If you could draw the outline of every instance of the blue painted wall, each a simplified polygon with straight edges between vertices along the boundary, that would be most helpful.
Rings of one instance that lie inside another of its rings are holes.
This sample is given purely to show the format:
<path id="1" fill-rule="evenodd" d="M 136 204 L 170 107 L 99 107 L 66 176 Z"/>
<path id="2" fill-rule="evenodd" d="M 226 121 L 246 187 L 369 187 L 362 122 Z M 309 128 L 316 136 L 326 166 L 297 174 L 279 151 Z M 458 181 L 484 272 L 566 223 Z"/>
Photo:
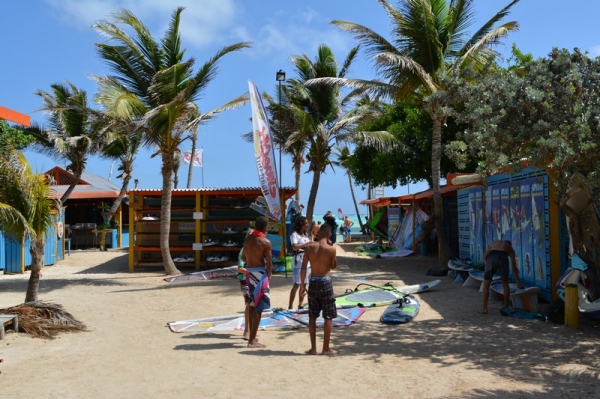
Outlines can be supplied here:
<path id="1" fill-rule="evenodd" d="M 458 194 L 460 259 L 469 259 L 479 264 L 483 263 L 482 254 L 492 240 L 511 240 L 515 251 L 521 279 L 528 284 L 542 288 L 542 297 L 547 300 L 551 299 L 552 285 L 550 262 L 549 196 L 548 177 L 544 172 L 533 168 L 528 168 L 514 175 L 502 174 L 488 177 L 486 189 L 475 187 L 459 190 Z M 482 197 L 480 203 L 478 195 Z"/>

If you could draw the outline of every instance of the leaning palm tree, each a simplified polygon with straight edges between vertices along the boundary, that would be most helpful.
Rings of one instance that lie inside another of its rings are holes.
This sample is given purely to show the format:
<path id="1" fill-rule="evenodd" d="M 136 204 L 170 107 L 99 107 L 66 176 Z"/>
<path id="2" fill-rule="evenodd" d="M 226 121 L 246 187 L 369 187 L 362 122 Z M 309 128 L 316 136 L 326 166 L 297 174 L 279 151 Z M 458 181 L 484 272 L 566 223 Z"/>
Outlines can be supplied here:
<path id="1" fill-rule="evenodd" d="M 365 228 L 364 227 L 360 214 L 354 191 L 353 184 L 352 174 L 348 163 L 351 155 L 350 150 L 348 146 L 341 147 L 337 146 L 334 149 L 334 154 L 335 158 L 332 162 L 333 165 L 344 169 L 349 181 L 349 185 L 351 194 L 361 231 Z"/>
<path id="2" fill-rule="evenodd" d="M 66 84 L 51 84 L 51 93 L 39 90 L 35 93 L 42 98 L 44 105 L 41 110 L 49 114 L 49 125 L 48 129 L 34 123 L 31 127 L 24 127 L 23 130 L 34 138 L 33 148 L 53 158 L 69 162 L 66 168 L 72 173 L 74 178 L 60 200 L 64 204 L 76 186 L 84 171 L 89 156 L 99 152 L 105 141 L 102 130 L 99 124 L 93 122 L 88 104 L 86 91 L 79 89 L 68 81 Z"/>
<path id="3" fill-rule="evenodd" d="M 173 13 L 168 27 L 161 41 L 155 40 L 146 26 L 128 10 L 121 10 L 114 14 L 114 22 L 103 20 L 93 26 L 108 40 L 117 44 L 97 43 L 97 52 L 114 74 L 106 78 L 116 99 L 117 107 L 127 113 L 139 124 L 142 131 L 142 144 L 151 148 L 158 148 L 162 162 L 161 172 L 162 176 L 161 218 L 160 225 L 160 247 L 166 274 L 179 274 L 170 254 L 169 246 L 172 188 L 175 154 L 183 141 L 188 139 L 187 132 L 194 132 L 202 121 L 195 103 L 201 96 L 209 83 L 216 77 L 218 61 L 227 54 L 249 47 L 249 43 L 239 43 L 222 48 L 196 71 L 194 71 L 195 58 L 184 58 L 185 51 L 182 47 L 180 32 L 180 18 L 183 8 L 179 7 Z M 132 36 L 120 28 L 121 25 L 132 30 Z"/>
<path id="4" fill-rule="evenodd" d="M 353 103 L 353 99 L 362 94 L 360 90 L 343 95 L 340 86 L 316 83 L 307 87 L 305 83 L 318 78 L 344 78 L 358 52 L 358 47 L 351 49 L 340 68 L 331 49 L 321 44 L 314 61 L 304 55 L 291 57 L 298 77 L 286 81 L 286 94 L 296 130 L 288 138 L 286 146 L 290 147 L 298 143 L 307 143 L 308 149 L 306 156 L 309 165 L 308 171 L 313 173 L 313 179 L 307 203 L 307 217 L 311 222 L 321 176 L 332 163 L 331 155 L 333 146 L 347 143 L 352 141 L 364 144 L 384 147 L 394 145 L 396 139 L 387 132 L 360 132 L 355 127 L 361 122 L 378 115 L 378 110 L 372 107 L 356 107 L 348 111 Z"/>
<path id="5" fill-rule="evenodd" d="M 44 262 L 44 251 L 46 236 L 49 227 L 56 223 L 56 218 L 60 210 L 60 206 L 47 176 L 33 173 L 23 154 L 14 150 L 0 154 L 0 196 L 0 228 L 6 236 L 23 243 L 27 237 L 30 241 L 30 252 L 32 257 L 31 272 L 26 293 L 25 302 L 38 301 L 39 283 Z"/>
<path id="6" fill-rule="evenodd" d="M 331 23 L 352 34 L 373 58 L 377 72 L 383 78 L 383 82 L 378 81 L 330 79 L 326 81 L 333 86 L 343 84 L 358 88 L 368 89 L 394 99 L 417 95 L 425 99 L 423 105 L 433 120 L 432 139 L 432 177 L 435 225 L 445 261 L 452 256 L 452 250 L 445 236 L 442 221 L 442 204 L 440 188 L 440 162 L 442 153 L 441 130 L 448 113 L 444 97 L 444 79 L 467 68 L 480 72 L 500 55 L 491 48 L 510 32 L 518 29 L 518 22 L 509 22 L 496 27 L 497 23 L 509 14 L 509 10 L 520 0 L 514 0 L 491 18 L 472 35 L 468 35 L 467 29 L 474 23 L 474 0 L 400 0 L 398 9 L 385 0 L 377 0 L 387 12 L 392 24 L 392 37 L 390 41 L 369 28 L 352 22 L 336 20 Z"/>

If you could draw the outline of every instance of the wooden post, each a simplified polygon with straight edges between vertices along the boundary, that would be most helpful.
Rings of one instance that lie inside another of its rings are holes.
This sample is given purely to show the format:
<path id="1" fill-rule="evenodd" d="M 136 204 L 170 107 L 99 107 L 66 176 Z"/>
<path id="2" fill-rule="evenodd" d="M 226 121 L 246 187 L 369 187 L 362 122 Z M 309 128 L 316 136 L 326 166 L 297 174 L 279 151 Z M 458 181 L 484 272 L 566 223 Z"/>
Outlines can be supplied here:
<path id="1" fill-rule="evenodd" d="M 565 291 L 565 325 L 573 328 L 577 328 L 579 323 L 579 314 L 578 303 L 579 299 L 578 292 L 578 286 L 575 284 L 567 284 Z"/>

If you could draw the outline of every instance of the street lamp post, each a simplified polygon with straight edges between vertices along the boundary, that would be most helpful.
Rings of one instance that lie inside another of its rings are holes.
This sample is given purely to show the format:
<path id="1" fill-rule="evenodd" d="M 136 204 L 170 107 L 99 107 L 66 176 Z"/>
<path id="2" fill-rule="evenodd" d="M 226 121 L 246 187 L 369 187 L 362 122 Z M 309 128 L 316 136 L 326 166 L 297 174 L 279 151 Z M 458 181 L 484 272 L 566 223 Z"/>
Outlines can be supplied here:
<path id="1" fill-rule="evenodd" d="M 286 78 L 285 72 L 280 69 L 276 74 L 276 80 L 278 83 L 278 114 L 279 146 L 279 177 L 280 195 L 281 209 L 282 241 L 281 252 L 285 270 L 286 270 L 286 278 L 287 276 L 286 251 L 287 238 L 286 229 L 286 222 L 285 201 L 282 180 L 282 146 L 283 144 L 281 140 L 283 139 L 281 129 L 282 122 L 281 119 L 281 84 Z"/>

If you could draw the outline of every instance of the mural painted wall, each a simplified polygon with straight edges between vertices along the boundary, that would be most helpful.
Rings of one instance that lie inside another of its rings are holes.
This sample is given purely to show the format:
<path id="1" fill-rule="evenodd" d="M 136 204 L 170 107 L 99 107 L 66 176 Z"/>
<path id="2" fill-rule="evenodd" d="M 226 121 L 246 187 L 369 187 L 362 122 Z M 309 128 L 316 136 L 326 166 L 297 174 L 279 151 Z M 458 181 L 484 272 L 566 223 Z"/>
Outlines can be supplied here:
<path id="1" fill-rule="evenodd" d="M 523 280 L 544 288 L 549 288 L 547 245 L 548 241 L 545 218 L 546 199 L 545 182 L 539 178 L 528 178 L 521 180 L 489 186 L 486 191 L 486 241 L 485 248 L 492 240 L 507 240 L 511 241 L 516 254 L 515 258 Z"/>

